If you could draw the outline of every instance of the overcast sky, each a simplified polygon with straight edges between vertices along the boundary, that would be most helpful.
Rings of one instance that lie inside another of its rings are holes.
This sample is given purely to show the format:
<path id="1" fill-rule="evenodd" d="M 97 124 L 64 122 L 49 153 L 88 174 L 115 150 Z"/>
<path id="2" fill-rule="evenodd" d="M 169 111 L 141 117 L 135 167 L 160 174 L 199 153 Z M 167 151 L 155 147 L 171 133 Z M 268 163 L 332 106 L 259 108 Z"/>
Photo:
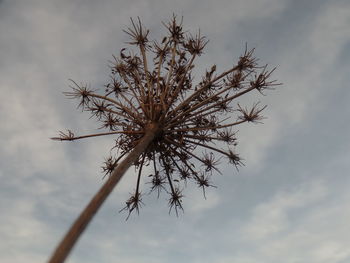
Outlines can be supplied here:
<path id="1" fill-rule="evenodd" d="M 90 116 L 77 110 L 75 101 L 67 100 L 61 93 L 68 90 L 69 78 L 88 83 L 99 89 L 109 78 L 108 60 L 124 46 L 127 39 L 122 30 L 129 25 L 129 17 L 140 17 L 155 39 L 165 31 L 161 23 L 174 13 L 184 17 L 184 28 L 191 30 L 201 29 L 210 41 L 204 54 L 197 60 L 198 72 L 217 64 L 219 71 L 230 67 L 244 50 L 245 44 L 255 48 L 260 61 L 278 67 L 273 76 L 284 84 L 264 97 L 255 94 L 245 100 L 249 105 L 258 100 L 267 105 L 264 124 L 238 127 L 239 151 L 246 164 L 238 172 L 222 163 L 223 176 L 212 178 L 217 188 L 210 188 L 204 201 L 201 191 L 191 185 L 185 190 L 184 211 L 178 218 L 173 214 L 168 214 L 167 199 L 145 196 L 145 204 L 139 216 L 135 214 L 126 222 L 126 213 L 118 213 L 134 187 L 135 171 L 131 168 L 104 205 L 78 243 L 67 262 L 72 263 L 156 263 L 191 262 L 212 263 L 350 263 L 350 105 L 350 0 L 217 0 L 157 1 L 131 0 L 127 1 L 99 0 L 1 0 L 0 5 L 0 208 L 0 263 L 32 263 L 45 262 L 67 229 L 103 182 L 100 166 L 113 144 L 113 138 L 98 138 L 68 143 L 48 140 L 66 127 L 84 135 L 98 127 Z"/>

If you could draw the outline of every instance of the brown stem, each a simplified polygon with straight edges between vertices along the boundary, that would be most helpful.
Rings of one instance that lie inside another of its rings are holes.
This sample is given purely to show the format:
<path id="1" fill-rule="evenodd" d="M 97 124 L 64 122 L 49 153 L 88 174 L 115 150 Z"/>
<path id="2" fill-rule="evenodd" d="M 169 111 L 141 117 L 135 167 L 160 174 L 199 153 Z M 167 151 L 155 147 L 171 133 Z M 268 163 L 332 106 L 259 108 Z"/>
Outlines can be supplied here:
<path id="1" fill-rule="evenodd" d="M 78 136 L 74 137 L 68 137 L 70 136 L 64 137 L 65 136 L 59 137 L 51 137 L 50 139 L 54 140 L 65 141 L 72 141 L 80 139 L 85 139 L 85 138 L 101 136 L 119 134 L 141 134 L 145 132 L 141 131 L 114 131 L 112 132 L 98 133 L 94 134 Z"/>
<path id="2" fill-rule="evenodd" d="M 236 121 L 236 122 L 223 125 L 213 126 L 196 127 L 186 128 L 174 129 L 170 129 L 166 130 L 167 133 L 180 132 L 197 131 L 203 130 L 216 129 L 214 130 L 230 127 L 241 124 L 245 122 L 247 122 L 247 120 L 239 120 L 241 121 Z"/>
<path id="3" fill-rule="evenodd" d="M 141 153 L 145 151 L 149 144 L 151 143 L 155 136 L 159 125 L 154 124 L 150 124 L 145 134 L 133 150 L 115 169 L 109 178 L 106 182 L 95 195 L 89 203 L 76 220 L 71 227 L 54 252 L 48 263 L 60 263 L 64 262 L 66 258 L 85 229 L 105 200 L 109 195 L 127 170 L 139 157 Z"/>

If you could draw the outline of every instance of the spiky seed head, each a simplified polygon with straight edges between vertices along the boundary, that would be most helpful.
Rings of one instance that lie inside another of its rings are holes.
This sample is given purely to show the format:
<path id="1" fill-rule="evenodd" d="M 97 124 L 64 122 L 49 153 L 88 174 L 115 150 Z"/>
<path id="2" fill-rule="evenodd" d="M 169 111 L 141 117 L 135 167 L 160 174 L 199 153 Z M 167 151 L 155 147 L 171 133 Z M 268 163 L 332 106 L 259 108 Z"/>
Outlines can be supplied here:
<path id="1" fill-rule="evenodd" d="M 258 65 L 257 60 L 253 55 L 254 49 L 246 49 L 235 65 L 219 74 L 216 65 L 211 66 L 197 84 L 193 83 L 192 72 L 195 66 L 195 59 L 202 55 L 208 40 L 198 32 L 195 36 L 183 30 L 182 22 L 175 16 L 168 22 L 163 23 L 167 32 L 160 42 L 149 40 L 149 31 L 142 24 L 139 18 L 135 21 L 131 18 L 131 26 L 125 31 L 130 38 L 130 49 L 123 48 L 120 53 L 111 63 L 111 79 L 105 86 L 104 93 L 89 89 L 86 85 L 78 85 L 75 81 L 71 91 L 64 93 L 70 98 L 80 99 L 79 107 L 91 113 L 107 132 L 76 137 L 69 129 L 67 133 L 60 132 L 60 136 L 52 139 L 65 140 L 72 140 L 105 135 L 115 135 L 114 150 L 118 153 L 118 158 L 108 158 L 105 162 L 104 172 L 109 175 L 116 164 L 134 148 L 144 135 L 149 124 L 154 123 L 159 127 L 153 140 L 134 164 L 138 170 L 135 190 L 127 201 L 124 209 L 129 212 L 138 211 L 142 203 L 140 180 L 144 167 L 149 166 L 153 171 L 150 177 L 151 192 L 157 192 L 158 197 L 162 191 L 168 193 L 170 210 L 174 209 L 176 213 L 183 209 L 182 201 L 183 195 L 182 191 L 188 180 L 194 180 L 203 191 L 210 186 L 209 177 L 215 172 L 221 173 L 218 167 L 220 156 L 224 157 L 237 168 L 243 163 L 234 148 L 238 144 L 234 127 L 247 122 L 258 122 L 262 119 L 261 114 L 265 107 L 258 108 L 257 102 L 251 109 L 236 103 L 237 99 L 257 91 L 261 93 L 279 84 L 270 79 L 273 70 L 268 70 L 266 64 L 262 67 Z"/>

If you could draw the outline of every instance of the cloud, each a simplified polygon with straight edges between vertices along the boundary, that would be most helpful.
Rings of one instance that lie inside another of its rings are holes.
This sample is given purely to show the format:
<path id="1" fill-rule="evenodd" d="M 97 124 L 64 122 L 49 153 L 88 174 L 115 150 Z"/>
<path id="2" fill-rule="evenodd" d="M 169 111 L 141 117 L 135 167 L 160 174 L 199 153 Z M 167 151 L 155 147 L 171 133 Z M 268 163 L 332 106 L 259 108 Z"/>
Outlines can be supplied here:
<path id="1" fill-rule="evenodd" d="M 350 241 L 348 227 L 348 222 L 350 219 L 349 206 L 350 196 L 346 190 L 339 192 L 334 185 L 330 186 L 329 182 L 323 181 L 315 181 L 317 182 L 307 183 L 300 188 L 289 191 L 280 191 L 270 200 L 263 202 L 254 208 L 251 218 L 241 227 L 241 239 L 244 243 L 244 252 L 240 251 L 237 257 L 230 258 L 231 262 L 258 262 L 262 263 L 269 262 L 271 263 L 283 261 L 288 263 L 297 262 L 316 262 L 320 263 L 333 262 L 345 262 L 350 259 Z"/>
<path id="2" fill-rule="evenodd" d="M 291 224 L 289 221 L 289 214 L 295 210 L 311 206 L 316 202 L 325 198 L 327 194 L 327 190 L 324 184 L 320 183 L 314 183 L 316 184 L 303 186 L 301 189 L 288 193 L 286 192 L 278 193 L 272 200 L 259 205 L 254 209 L 252 219 L 247 225 L 242 228 L 242 236 L 252 240 L 263 241 L 263 239 L 271 237 L 277 234 L 284 233 L 284 231 L 288 230 Z"/>
<path id="3" fill-rule="evenodd" d="M 210 188 L 206 189 L 206 198 L 203 197 L 203 193 L 201 188 L 195 187 L 189 187 L 189 189 L 186 189 L 186 192 L 189 193 L 184 199 L 186 209 L 186 213 L 189 213 L 189 216 L 193 216 L 198 215 L 196 216 L 200 217 L 207 211 L 216 207 L 220 203 L 221 199 L 216 188 Z"/>
<path id="4" fill-rule="evenodd" d="M 46 257 L 45 256 L 43 246 L 45 244 L 50 240 L 49 233 L 50 232 L 46 223 L 40 220 L 36 216 L 36 201 L 32 199 L 25 200 L 20 198 L 4 199 L 3 197 L 1 201 L 1 206 L 4 210 L 0 220 L 1 225 L 0 228 L 0 234 L 2 241 L 0 248 L 0 262 L 26 262 L 30 263 L 39 262 L 43 262 Z"/>

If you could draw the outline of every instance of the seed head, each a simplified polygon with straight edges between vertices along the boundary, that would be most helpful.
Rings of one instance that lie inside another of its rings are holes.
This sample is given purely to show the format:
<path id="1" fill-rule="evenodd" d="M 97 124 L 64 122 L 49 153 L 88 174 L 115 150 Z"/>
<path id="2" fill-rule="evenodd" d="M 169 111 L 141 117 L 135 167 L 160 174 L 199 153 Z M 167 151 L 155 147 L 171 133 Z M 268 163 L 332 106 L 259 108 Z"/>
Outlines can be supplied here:
<path id="1" fill-rule="evenodd" d="M 115 135 L 114 147 L 117 157 L 110 157 L 105 160 L 103 171 L 107 175 L 111 173 L 119 161 L 125 157 L 138 143 L 145 133 L 150 124 L 156 124 L 158 128 L 153 140 L 134 164 L 138 170 L 135 190 L 127 201 L 124 210 L 138 212 L 142 202 L 140 180 L 145 166 L 150 166 L 153 171 L 149 176 L 150 192 L 156 192 L 158 197 L 163 192 L 169 194 L 168 202 L 170 210 L 174 209 L 177 215 L 179 210 L 183 210 L 182 200 L 184 196 L 182 192 L 187 181 L 192 180 L 202 189 L 205 197 L 205 188 L 213 186 L 210 181 L 212 174 L 221 172 L 218 167 L 219 161 L 225 159 L 237 168 L 243 163 L 234 148 L 238 144 L 234 127 L 247 122 L 258 122 L 262 120 L 261 113 L 266 106 L 259 108 L 257 103 L 250 108 L 243 107 L 235 101 L 240 97 L 255 92 L 261 93 L 279 84 L 269 78 L 274 70 L 268 70 L 266 65 L 260 67 L 253 55 L 254 49 L 248 50 L 247 47 L 237 63 L 227 70 L 219 73 L 215 64 L 207 70 L 199 83 L 193 83 L 192 71 L 195 66 L 194 61 L 202 55 L 208 40 L 198 32 L 195 36 L 183 30 L 182 22 L 174 16 L 169 22 L 162 23 L 167 29 L 165 35 L 160 42 L 149 40 L 149 31 L 142 24 L 139 18 L 135 21 L 131 19 L 131 26 L 125 31 L 131 39 L 128 43 L 131 47 L 122 49 L 118 57 L 114 56 L 110 66 L 111 70 L 110 80 L 105 85 L 103 91 L 92 90 L 73 81 L 72 91 L 64 93 L 70 98 L 78 98 L 80 109 L 87 111 L 101 123 L 100 129 L 106 129 L 106 132 L 81 136 L 76 136 L 69 129 L 67 133 L 61 132 L 56 140 L 73 140 L 96 136 Z"/>

